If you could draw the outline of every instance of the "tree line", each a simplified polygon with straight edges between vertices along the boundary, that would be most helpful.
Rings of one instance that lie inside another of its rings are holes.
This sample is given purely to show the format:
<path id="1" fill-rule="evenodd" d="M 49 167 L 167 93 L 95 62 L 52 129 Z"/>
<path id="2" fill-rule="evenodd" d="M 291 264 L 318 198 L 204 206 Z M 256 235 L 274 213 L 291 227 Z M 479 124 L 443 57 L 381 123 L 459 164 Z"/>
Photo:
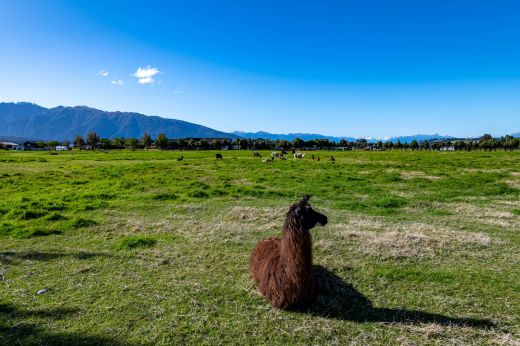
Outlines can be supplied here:
<path id="1" fill-rule="evenodd" d="M 327 139 L 304 140 L 297 138 L 291 141 L 285 140 L 253 139 L 238 138 L 234 140 L 228 139 L 168 139 L 165 134 L 160 133 L 154 141 L 146 132 L 141 138 L 125 138 L 119 137 L 112 139 L 102 139 L 94 132 L 88 132 L 85 140 L 80 136 L 76 136 L 74 143 L 80 147 L 86 142 L 93 148 L 110 149 L 146 149 L 155 148 L 163 150 L 219 150 L 223 148 L 247 150 L 282 150 L 299 149 L 334 150 L 340 149 L 345 150 L 437 150 L 462 151 L 483 150 L 488 151 L 501 149 L 506 150 L 520 149 L 520 139 L 508 135 L 498 138 L 493 138 L 490 134 L 486 134 L 477 139 L 437 140 L 423 141 L 414 140 L 409 143 L 394 142 L 369 142 L 365 139 L 359 139 L 355 141 L 347 141 L 343 139 L 338 142 L 331 141 Z"/>
<path id="2" fill-rule="evenodd" d="M 331 141 L 327 139 L 304 140 L 297 138 L 291 141 L 285 140 L 253 139 L 238 138 L 234 140 L 224 138 L 220 139 L 168 139 L 166 135 L 162 133 L 154 139 L 145 132 L 141 138 L 129 138 L 117 137 L 112 139 L 102 138 L 94 131 L 89 131 L 85 137 L 78 135 L 73 140 L 74 146 L 79 149 L 128 149 L 132 150 L 140 149 L 181 150 L 220 150 L 224 148 L 230 149 L 253 150 L 289 150 L 293 149 L 322 150 L 373 150 L 377 151 L 388 150 L 426 150 L 449 151 L 463 151 L 482 150 L 486 151 L 499 150 L 520 150 L 520 139 L 508 135 L 498 138 L 493 138 L 489 133 L 475 139 L 440 140 L 420 141 L 414 140 L 409 143 L 395 142 L 369 142 L 365 139 L 359 139 L 355 141 L 347 141 L 343 139 L 338 142 Z M 57 141 L 36 143 L 41 147 L 54 147 L 61 144 Z M 69 140 L 62 143 L 65 147 L 70 145 Z"/>

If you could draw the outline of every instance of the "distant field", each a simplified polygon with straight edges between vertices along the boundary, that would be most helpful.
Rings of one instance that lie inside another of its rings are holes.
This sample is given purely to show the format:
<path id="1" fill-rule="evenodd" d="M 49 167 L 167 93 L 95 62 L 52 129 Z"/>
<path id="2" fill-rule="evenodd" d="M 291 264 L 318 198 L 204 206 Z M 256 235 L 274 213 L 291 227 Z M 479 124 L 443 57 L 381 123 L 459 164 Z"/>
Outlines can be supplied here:
<path id="1" fill-rule="evenodd" d="M 225 160 L 216 161 L 214 152 L 113 151 L 109 152 L 0 152 L 0 344 L 60 343 L 109 344 L 342 344 L 490 344 L 519 345 L 520 341 L 520 152 L 478 152 L 446 153 L 401 151 L 383 152 L 313 152 L 322 159 L 319 163 L 308 159 L 263 163 L 248 151 L 221 152 Z M 257 293 L 248 273 L 248 258 L 256 241 L 280 233 L 287 208 L 308 192 L 313 207 L 329 216 L 329 225 L 313 230 L 314 260 L 322 288 L 316 302 L 302 311 L 277 311 Z M 336 163 L 325 160 L 330 153 L 336 157 Z M 45 288 L 49 291 L 38 296 L 37 291 Z"/>

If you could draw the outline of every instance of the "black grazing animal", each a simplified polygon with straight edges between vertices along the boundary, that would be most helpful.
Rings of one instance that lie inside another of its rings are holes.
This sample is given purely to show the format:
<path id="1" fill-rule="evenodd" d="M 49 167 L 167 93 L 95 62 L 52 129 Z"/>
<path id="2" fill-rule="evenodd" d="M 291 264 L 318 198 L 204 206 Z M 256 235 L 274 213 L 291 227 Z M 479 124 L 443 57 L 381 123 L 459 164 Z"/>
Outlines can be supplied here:
<path id="1" fill-rule="evenodd" d="M 182 161 L 184 157 L 182 156 L 178 158 L 177 157 L 177 161 Z"/>
<path id="2" fill-rule="evenodd" d="M 256 152 L 254 152 L 253 155 L 254 158 L 261 158 L 261 157 L 260 153 Z"/>
<path id="3" fill-rule="evenodd" d="M 282 152 L 282 155 L 287 155 L 288 153 L 284 150 L 282 150 L 281 154 Z"/>
<path id="4" fill-rule="evenodd" d="M 216 154 L 216 159 L 219 160 L 217 159 L 222 159 L 223 161 L 223 156 L 221 154 L 217 153 Z"/>
<path id="5" fill-rule="evenodd" d="M 332 156 L 330 156 L 329 159 L 330 161 L 335 162 L 335 158 Z"/>

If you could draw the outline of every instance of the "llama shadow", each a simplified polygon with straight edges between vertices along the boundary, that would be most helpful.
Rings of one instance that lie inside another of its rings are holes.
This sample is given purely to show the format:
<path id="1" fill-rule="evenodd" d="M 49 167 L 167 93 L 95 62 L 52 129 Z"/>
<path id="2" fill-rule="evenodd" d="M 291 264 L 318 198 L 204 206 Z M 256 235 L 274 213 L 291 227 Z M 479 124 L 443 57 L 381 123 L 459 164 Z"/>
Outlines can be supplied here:
<path id="1" fill-rule="evenodd" d="M 380 308 L 374 307 L 370 300 L 348 283 L 343 280 L 332 272 L 321 266 L 314 266 L 316 277 L 319 287 L 317 296 L 314 302 L 305 307 L 298 310 L 299 312 L 312 314 L 312 315 L 356 322 L 372 322 L 413 324 L 432 323 L 443 325 L 470 326 L 468 327 L 489 328 L 496 326 L 492 321 L 486 319 L 458 318 L 437 314 L 420 311 L 395 308 Z"/>

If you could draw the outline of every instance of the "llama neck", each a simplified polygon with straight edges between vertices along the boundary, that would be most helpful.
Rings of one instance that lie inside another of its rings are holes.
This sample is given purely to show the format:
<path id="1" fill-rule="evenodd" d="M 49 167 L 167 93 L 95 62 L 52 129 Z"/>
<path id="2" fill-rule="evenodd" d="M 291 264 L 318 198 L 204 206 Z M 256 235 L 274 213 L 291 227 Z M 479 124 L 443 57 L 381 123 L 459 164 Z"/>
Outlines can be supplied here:
<path id="1" fill-rule="evenodd" d="M 308 230 L 293 230 L 286 227 L 284 231 L 280 246 L 280 257 L 282 264 L 286 269 L 286 271 L 299 275 L 306 275 L 307 271 L 312 270 L 312 241 L 310 233 Z"/>

